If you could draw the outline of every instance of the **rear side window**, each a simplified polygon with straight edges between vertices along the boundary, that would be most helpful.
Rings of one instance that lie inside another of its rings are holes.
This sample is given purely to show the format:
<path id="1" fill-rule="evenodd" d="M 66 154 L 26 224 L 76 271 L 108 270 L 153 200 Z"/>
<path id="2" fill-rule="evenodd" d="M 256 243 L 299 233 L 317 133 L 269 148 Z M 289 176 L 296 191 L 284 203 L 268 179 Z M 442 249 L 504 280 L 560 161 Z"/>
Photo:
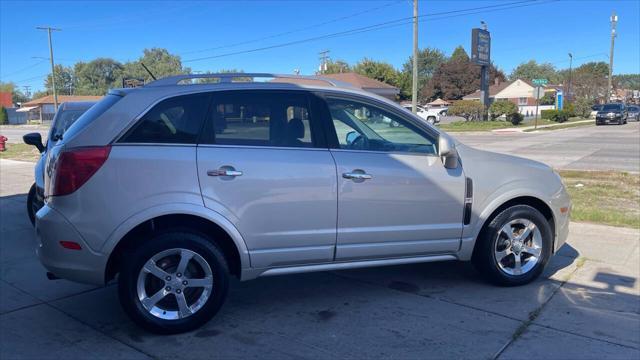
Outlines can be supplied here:
<path id="1" fill-rule="evenodd" d="M 282 147 L 313 147 L 313 140 L 308 99 L 305 95 L 296 93 L 262 93 L 239 92 L 235 93 L 214 94 L 209 117 L 211 121 L 207 131 L 206 138 L 208 143 L 224 145 L 265 146 Z"/>
<path id="2" fill-rule="evenodd" d="M 78 118 L 64 133 L 63 139 L 69 139 L 75 136 L 79 132 L 119 101 L 122 97 L 118 95 L 108 94 L 99 102 L 93 106 L 87 111 Z"/>
<path id="3" fill-rule="evenodd" d="M 144 115 L 123 137 L 119 142 L 132 143 L 161 143 L 184 144 L 196 144 L 205 118 L 208 105 L 209 94 L 193 94 L 174 97 L 162 101 L 155 106 Z"/>

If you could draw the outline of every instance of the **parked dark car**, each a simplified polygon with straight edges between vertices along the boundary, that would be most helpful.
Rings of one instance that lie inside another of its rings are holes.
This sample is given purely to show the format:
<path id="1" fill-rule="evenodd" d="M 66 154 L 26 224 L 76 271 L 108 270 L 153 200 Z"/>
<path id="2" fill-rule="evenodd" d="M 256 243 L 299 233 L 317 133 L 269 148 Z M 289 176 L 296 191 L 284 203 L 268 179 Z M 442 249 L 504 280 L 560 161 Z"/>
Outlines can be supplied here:
<path id="1" fill-rule="evenodd" d="M 44 204 L 44 167 L 46 158 L 47 150 L 61 140 L 65 131 L 85 112 L 97 102 L 66 102 L 60 104 L 52 122 L 48 136 L 46 145 L 44 144 L 40 133 L 36 132 L 27 134 L 23 136 L 23 141 L 27 144 L 37 147 L 41 154 L 40 158 L 36 164 L 35 169 L 35 181 L 30 189 L 27 200 L 27 210 L 29 218 L 32 224 L 35 224 L 35 214 Z"/>
<path id="2" fill-rule="evenodd" d="M 628 115 L 627 108 L 625 104 L 619 103 L 610 103 L 602 105 L 602 109 L 597 112 L 596 117 L 596 125 L 613 124 L 622 125 L 627 123 L 627 119 Z"/>
<path id="3" fill-rule="evenodd" d="M 640 121 L 640 106 L 636 105 L 631 105 L 627 107 L 628 115 L 627 119 L 630 120 L 635 120 L 636 122 Z"/>

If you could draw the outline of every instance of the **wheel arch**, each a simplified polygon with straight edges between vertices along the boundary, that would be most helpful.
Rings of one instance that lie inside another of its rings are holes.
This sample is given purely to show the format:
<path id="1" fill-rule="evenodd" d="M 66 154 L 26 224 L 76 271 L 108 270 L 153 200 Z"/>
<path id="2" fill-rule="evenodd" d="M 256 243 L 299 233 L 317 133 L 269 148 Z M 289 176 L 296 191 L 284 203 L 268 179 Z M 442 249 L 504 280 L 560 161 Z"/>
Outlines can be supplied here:
<path id="1" fill-rule="evenodd" d="M 105 283 L 111 280 L 118 272 L 122 256 L 133 248 L 144 237 L 172 227 L 193 229 L 210 237 L 222 250 L 229 264 L 231 274 L 240 277 L 242 269 L 250 267 L 250 259 L 246 245 L 240 234 L 232 223 L 219 214 L 210 210 L 192 209 L 188 207 L 180 210 L 167 208 L 157 211 L 146 211 L 125 221 L 110 237 L 103 247 L 102 252 L 108 255 L 104 273 Z"/>
<path id="2" fill-rule="evenodd" d="M 556 235 L 555 228 L 555 216 L 550 206 L 538 197 L 529 195 L 523 195 L 521 196 L 514 197 L 502 202 L 489 213 L 489 214 L 482 219 L 482 225 L 478 227 L 478 230 L 474 236 L 474 251 L 476 246 L 478 237 L 480 236 L 482 232 L 495 217 L 507 208 L 517 205 L 528 205 L 539 211 L 549 223 L 553 237 L 552 249 L 555 249 L 555 239 Z"/>

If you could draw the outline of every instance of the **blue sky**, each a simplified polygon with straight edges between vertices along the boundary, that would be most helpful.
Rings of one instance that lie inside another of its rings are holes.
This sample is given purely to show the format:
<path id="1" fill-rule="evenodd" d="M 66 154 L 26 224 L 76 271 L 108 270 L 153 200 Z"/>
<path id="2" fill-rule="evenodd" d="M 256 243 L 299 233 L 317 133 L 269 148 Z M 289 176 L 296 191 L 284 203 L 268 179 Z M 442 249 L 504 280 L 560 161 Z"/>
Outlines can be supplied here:
<path id="1" fill-rule="evenodd" d="M 328 49 L 332 59 L 342 59 L 352 63 L 364 57 L 388 62 L 400 68 L 412 51 L 412 24 L 392 23 L 375 30 L 302 42 L 293 45 L 233 55 L 231 53 L 297 41 L 387 22 L 412 16 L 412 3 L 408 0 L 374 1 L 69 1 L 0 1 L 0 77 L 2 81 L 13 81 L 19 86 L 30 85 L 32 90 L 42 88 L 44 79 L 50 68 L 47 60 L 32 57 L 48 58 L 47 33 L 34 27 L 45 25 L 60 27 L 63 31 L 54 33 L 54 57 L 57 63 L 70 65 L 79 60 L 88 61 L 98 57 L 110 57 L 120 61 L 134 60 L 141 56 L 143 48 L 163 47 L 182 56 L 185 65 L 199 71 L 235 68 L 250 72 L 292 73 L 294 69 L 300 69 L 302 74 L 313 74 L 318 66 L 318 51 Z M 442 14 L 421 17 L 418 46 L 439 48 L 449 55 L 458 44 L 470 49 L 470 29 L 478 26 L 481 20 L 487 23 L 492 35 L 492 61 L 508 74 L 519 63 L 534 59 L 540 62 L 550 62 L 559 68 L 568 67 L 568 52 L 574 53 L 574 66 L 591 61 L 608 61 L 610 25 L 609 16 L 614 9 L 619 16 L 615 53 L 614 73 L 640 73 L 640 0 L 604 1 L 557 1 L 541 0 L 534 4 L 513 0 L 491 1 L 422 1 L 419 5 L 419 14 Z M 493 8 L 450 12 L 488 6 Z M 189 60 L 212 56 L 220 57 L 194 61 Z"/>

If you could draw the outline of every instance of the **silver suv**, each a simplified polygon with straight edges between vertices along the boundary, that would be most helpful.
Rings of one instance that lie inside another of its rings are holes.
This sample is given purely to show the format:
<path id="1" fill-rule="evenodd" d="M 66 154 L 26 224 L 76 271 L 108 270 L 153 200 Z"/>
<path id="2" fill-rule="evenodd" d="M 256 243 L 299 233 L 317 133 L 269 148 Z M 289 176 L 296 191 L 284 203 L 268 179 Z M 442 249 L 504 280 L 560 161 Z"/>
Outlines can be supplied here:
<path id="1" fill-rule="evenodd" d="M 154 332 L 173 333 L 195 329 L 216 314 L 225 300 L 230 275 L 244 280 L 273 275 L 450 260 L 472 261 L 489 281 L 503 285 L 524 285 L 539 276 L 551 256 L 567 239 L 571 203 L 559 176 L 550 167 L 534 161 L 476 150 L 454 142 L 449 136 L 392 102 L 323 78 L 255 74 L 185 75 L 165 78 L 136 89 L 113 90 L 74 123 L 47 154 L 45 181 L 45 206 L 37 212 L 38 255 L 52 278 L 57 277 L 93 284 L 104 284 L 118 276 L 119 296 L 124 310 L 137 323 Z M 400 125 L 393 128 L 378 120 L 381 116 Z"/>

